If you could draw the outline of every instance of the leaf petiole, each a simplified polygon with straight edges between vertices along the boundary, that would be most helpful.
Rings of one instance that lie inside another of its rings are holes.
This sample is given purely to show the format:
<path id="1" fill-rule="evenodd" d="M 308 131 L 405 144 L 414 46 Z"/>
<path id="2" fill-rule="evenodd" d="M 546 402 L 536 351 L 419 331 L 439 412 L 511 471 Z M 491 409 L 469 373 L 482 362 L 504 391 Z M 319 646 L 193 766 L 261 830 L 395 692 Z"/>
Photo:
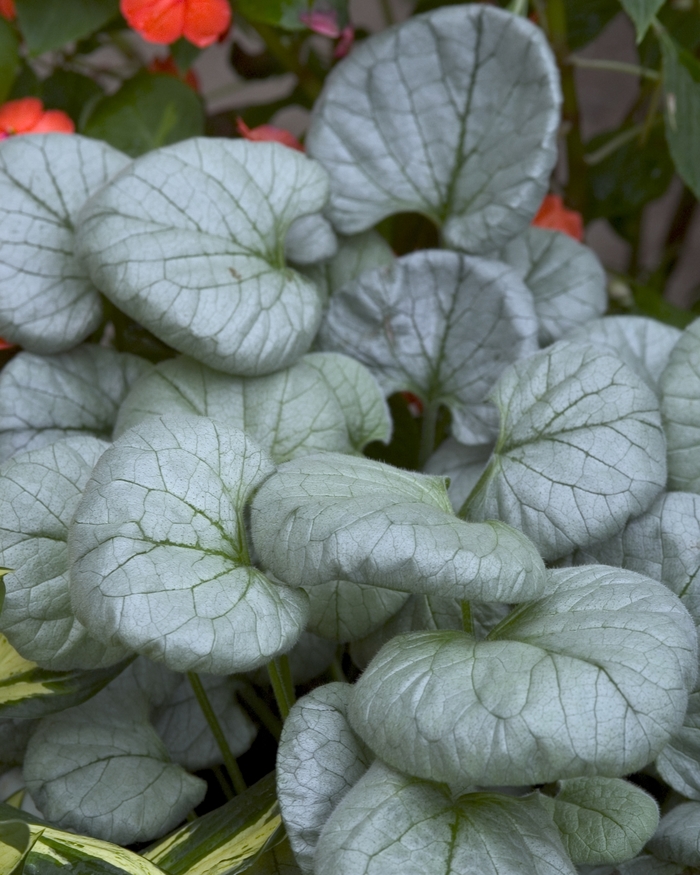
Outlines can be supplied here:
<path id="1" fill-rule="evenodd" d="M 235 758 L 231 751 L 220 723 L 212 707 L 200 678 L 195 672 L 187 672 L 188 679 L 192 687 L 200 707 L 214 736 L 223 757 L 225 766 L 237 794 L 243 793 L 247 788 Z"/>
<path id="2" fill-rule="evenodd" d="M 283 720 L 285 721 L 295 701 L 295 695 L 287 656 L 283 654 L 269 662 L 267 666 L 268 672 L 279 711 Z"/>

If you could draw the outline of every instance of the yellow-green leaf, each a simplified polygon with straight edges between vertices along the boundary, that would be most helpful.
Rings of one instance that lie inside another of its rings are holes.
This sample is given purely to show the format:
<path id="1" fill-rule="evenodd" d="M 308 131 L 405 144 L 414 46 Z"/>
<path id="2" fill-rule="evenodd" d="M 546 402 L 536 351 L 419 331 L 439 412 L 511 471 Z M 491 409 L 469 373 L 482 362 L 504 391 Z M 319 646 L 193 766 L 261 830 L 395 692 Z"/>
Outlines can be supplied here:
<path id="1" fill-rule="evenodd" d="M 78 872 L 82 875 L 164 875 L 159 867 L 135 853 L 114 844 L 56 829 L 24 812 L 0 803 L 0 872 L 4 875 L 12 875 L 13 867 L 7 865 L 11 860 L 11 849 L 21 850 L 21 840 L 25 838 L 25 844 L 18 861 L 23 859 L 22 875 L 66 875 L 70 872 Z"/>
<path id="2" fill-rule="evenodd" d="M 31 845 L 31 839 L 30 830 L 26 823 L 20 820 L 8 820 L 0 823 L 0 871 L 6 875 L 13 875 Z"/>
<path id="3" fill-rule="evenodd" d="M 170 875 L 236 875 L 245 871 L 251 875 L 258 872 L 257 864 L 267 864 L 267 868 L 259 868 L 260 875 L 285 871 L 290 873 L 295 870 L 269 868 L 277 864 L 274 853 L 268 856 L 268 852 L 284 841 L 285 837 L 275 793 L 275 774 L 270 774 L 244 793 L 220 808 L 188 824 L 151 847 L 144 854 L 145 858 L 157 864 Z"/>
<path id="4" fill-rule="evenodd" d="M 74 670 L 62 672 L 49 671 L 22 657 L 10 644 L 4 636 L 0 635 L 0 718 L 37 718 L 79 704 L 94 695 L 125 668 L 126 662 L 104 669 L 85 671 Z"/>

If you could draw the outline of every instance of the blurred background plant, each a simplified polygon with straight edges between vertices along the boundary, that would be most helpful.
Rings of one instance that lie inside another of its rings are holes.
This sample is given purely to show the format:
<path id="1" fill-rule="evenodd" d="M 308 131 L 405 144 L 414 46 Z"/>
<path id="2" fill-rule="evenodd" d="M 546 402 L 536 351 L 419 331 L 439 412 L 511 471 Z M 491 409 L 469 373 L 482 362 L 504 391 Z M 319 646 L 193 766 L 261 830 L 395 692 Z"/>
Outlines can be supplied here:
<path id="1" fill-rule="evenodd" d="M 454 0 L 130 0 L 0 0 L 0 137 L 50 130 L 74 131 L 106 141 L 133 156 L 195 135 L 277 139 L 301 149 L 310 110 L 334 64 L 369 33 Z M 538 23 L 547 35 L 560 65 L 564 94 L 559 163 L 552 180 L 551 193 L 535 222 L 582 237 L 597 251 L 609 273 L 610 312 L 642 313 L 682 327 L 700 312 L 700 218 L 697 205 L 700 186 L 700 0 L 502 0 L 499 4 Z M 422 216 L 404 215 L 384 221 L 379 227 L 398 254 L 438 243 L 434 227 Z"/>

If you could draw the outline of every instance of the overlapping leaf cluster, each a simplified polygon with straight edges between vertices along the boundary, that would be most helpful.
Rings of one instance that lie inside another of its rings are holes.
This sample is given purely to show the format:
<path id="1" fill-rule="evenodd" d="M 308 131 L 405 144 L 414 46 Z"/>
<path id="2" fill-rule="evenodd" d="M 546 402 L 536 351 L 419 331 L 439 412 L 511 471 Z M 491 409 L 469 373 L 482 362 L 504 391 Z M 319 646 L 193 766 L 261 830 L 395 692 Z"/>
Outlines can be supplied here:
<path id="1" fill-rule="evenodd" d="M 341 643 L 365 671 L 357 682 L 320 685 L 294 705 L 281 733 L 277 774 L 279 806 L 289 842 L 273 853 L 280 816 L 261 787 L 244 821 L 266 866 L 321 875 L 575 873 L 577 865 L 672 872 L 700 864 L 696 825 L 700 808 L 697 563 L 700 405 L 700 327 L 678 331 L 639 317 L 605 317 L 604 275 L 592 251 L 553 232 L 530 228 L 555 161 L 560 102 L 558 72 L 542 32 L 526 20 L 487 6 L 455 6 L 419 16 L 364 43 L 332 74 L 314 112 L 306 156 L 276 144 L 195 138 L 133 160 L 94 140 L 47 135 L 0 143 L 0 334 L 25 348 L 0 373 L 0 562 L 3 566 L 1 738 L 9 737 L 2 762 L 22 762 L 26 787 L 55 832 L 41 833 L 31 818 L 4 816 L 0 847 L 14 861 L 100 857 L 130 872 L 240 871 L 251 862 L 222 839 L 220 818 L 185 828 L 138 858 L 103 844 L 147 842 L 176 827 L 205 796 L 206 782 L 191 773 L 217 764 L 219 751 L 194 698 L 212 703 L 233 756 L 247 750 L 257 730 L 236 699 L 245 675 L 289 655 L 307 679 L 320 675 Z M 386 395 L 408 391 L 421 404 L 421 474 L 362 456 L 367 444 L 390 441 L 392 427 Z M 409 210 L 433 220 L 442 246 L 396 258 L 372 228 L 384 218 Z M 175 355 L 156 364 L 87 339 L 121 312 L 146 328 Z M 651 766 L 685 800 L 660 821 L 656 801 L 625 777 Z M 451 435 L 437 448 L 438 421 L 448 420 Z M 63 829 L 93 836 L 77 849 Z"/>

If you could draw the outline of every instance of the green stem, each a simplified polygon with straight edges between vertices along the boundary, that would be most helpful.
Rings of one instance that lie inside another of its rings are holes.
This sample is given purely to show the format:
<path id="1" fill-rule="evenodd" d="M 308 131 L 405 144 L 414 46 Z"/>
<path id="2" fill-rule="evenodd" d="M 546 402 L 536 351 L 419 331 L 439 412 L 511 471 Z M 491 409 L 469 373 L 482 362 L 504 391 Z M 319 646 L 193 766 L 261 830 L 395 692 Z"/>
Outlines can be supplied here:
<path id="1" fill-rule="evenodd" d="M 580 68 L 603 70 L 637 76 L 656 81 L 660 80 L 660 75 L 658 71 L 638 65 L 613 60 L 603 59 L 588 59 L 573 55 L 568 56 L 568 63 Z"/>
<path id="2" fill-rule="evenodd" d="M 423 411 L 421 430 L 421 435 L 419 453 L 419 469 L 422 470 L 428 459 L 433 452 L 435 444 L 436 434 L 437 420 L 439 408 L 439 404 L 433 404 L 425 403 Z"/>
<path id="3" fill-rule="evenodd" d="M 564 129 L 568 131 L 566 140 L 568 171 L 567 200 L 572 208 L 584 213 L 589 195 L 587 181 L 587 168 L 584 158 L 584 147 L 581 137 L 577 94 L 573 66 L 568 63 L 569 54 L 568 43 L 566 9 L 564 0 L 548 0 L 546 7 L 547 32 L 560 69 L 563 99 L 562 114 Z"/>
<path id="4" fill-rule="evenodd" d="M 188 823 L 192 823 L 197 821 L 198 817 L 195 811 L 193 810 L 187 814 L 186 819 Z"/>
<path id="5" fill-rule="evenodd" d="M 278 741 L 281 735 L 282 725 L 278 718 L 268 706 L 266 702 L 258 696 L 252 686 L 245 684 L 238 691 L 238 695 L 272 736 Z"/>
<path id="6" fill-rule="evenodd" d="M 347 683 L 347 678 L 342 668 L 341 660 L 339 655 L 336 655 L 330 667 L 330 672 L 334 681 Z M 339 649 L 341 654 L 343 652 Z"/>
<path id="7" fill-rule="evenodd" d="M 472 612 L 470 603 L 467 601 L 461 601 L 462 617 L 463 630 L 470 635 L 474 636 L 474 628 Z"/>
<path id="8" fill-rule="evenodd" d="M 234 798 L 234 794 L 231 788 L 230 783 L 223 770 L 217 765 L 213 765 L 212 771 L 224 795 L 229 802 Z"/>
<path id="9" fill-rule="evenodd" d="M 511 0 L 506 7 L 507 11 L 508 11 L 515 15 L 522 16 L 527 16 L 529 3 L 529 0 Z"/>
<path id="10" fill-rule="evenodd" d="M 280 714 L 285 721 L 295 701 L 294 687 L 292 682 L 291 673 L 286 655 L 283 655 L 272 660 L 267 666 L 273 690 Z"/>
<path id="11" fill-rule="evenodd" d="M 638 124 L 616 135 L 598 149 L 585 154 L 584 159 L 588 166 L 594 166 L 600 163 L 610 155 L 629 142 L 642 134 L 645 128 L 644 124 Z"/>
<path id="12" fill-rule="evenodd" d="M 390 0 L 380 0 L 380 4 L 387 27 L 393 26 L 394 22 L 393 14 L 391 9 Z"/>
<path id="13" fill-rule="evenodd" d="M 230 749 L 224 733 L 212 706 L 199 676 L 193 672 L 188 672 L 187 675 L 201 709 L 214 736 L 223 757 L 225 766 L 237 794 L 243 793 L 247 788 L 235 758 Z"/>

